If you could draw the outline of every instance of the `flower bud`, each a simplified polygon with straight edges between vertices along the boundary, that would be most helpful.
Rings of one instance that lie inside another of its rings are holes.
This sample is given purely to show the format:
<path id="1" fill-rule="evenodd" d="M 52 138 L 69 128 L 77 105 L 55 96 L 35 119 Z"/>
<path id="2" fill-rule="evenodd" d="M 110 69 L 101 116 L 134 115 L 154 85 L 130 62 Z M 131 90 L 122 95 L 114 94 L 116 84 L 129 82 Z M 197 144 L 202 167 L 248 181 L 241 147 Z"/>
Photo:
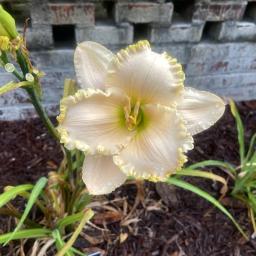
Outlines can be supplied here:
<path id="1" fill-rule="evenodd" d="M 12 39 L 16 38 L 18 35 L 14 18 L 6 11 L 3 8 L 1 4 L 0 6 L 0 36 L 6 36 Z"/>

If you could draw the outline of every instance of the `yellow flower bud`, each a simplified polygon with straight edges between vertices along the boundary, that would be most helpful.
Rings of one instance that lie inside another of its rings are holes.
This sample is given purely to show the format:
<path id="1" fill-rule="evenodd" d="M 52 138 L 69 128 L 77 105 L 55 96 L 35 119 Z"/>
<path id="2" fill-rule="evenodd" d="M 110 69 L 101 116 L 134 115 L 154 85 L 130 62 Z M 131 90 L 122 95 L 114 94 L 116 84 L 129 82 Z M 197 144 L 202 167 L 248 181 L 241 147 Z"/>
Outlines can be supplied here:
<path id="1" fill-rule="evenodd" d="M 0 50 L 3 51 L 7 51 L 9 49 L 9 45 L 10 41 L 9 37 L 5 36 L 0 36 Z"/>
<path id="2" fill-rule="evenodd" d="M 3 8 L 1 4 L 0 7 L 0 36 L 6 36 L 11 39 L 13 39 L 17 37 L 18 35 L 14 18 L 6 11 Z"/>

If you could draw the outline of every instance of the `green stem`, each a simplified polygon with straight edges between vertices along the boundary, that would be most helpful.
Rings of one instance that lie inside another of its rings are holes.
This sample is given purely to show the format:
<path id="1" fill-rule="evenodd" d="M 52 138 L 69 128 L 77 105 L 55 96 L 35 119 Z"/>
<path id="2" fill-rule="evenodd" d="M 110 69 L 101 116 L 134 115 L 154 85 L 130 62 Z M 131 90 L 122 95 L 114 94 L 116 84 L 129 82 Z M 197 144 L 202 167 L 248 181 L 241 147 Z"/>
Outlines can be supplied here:
<path id="1" fill-rule="evenodd" d="M 25 58 L 21 50 L 22 49 L 18 49 L 16 52 L 18 64 L 20 65 L 22 71 L 24 76 L 28 73 L 29 73 L 29 67 L 27 59 Z"/>
<path id="2" fill-rule="evenodd" d="M 34 89 L 35 88 L 28 87 L 26 88 L 25 88 L 38 114 L 44 124 L 48 130 L 51 136 L 58 141 L 59 141 L 59 135 L 57 131 L 49 118 L 38 97 Z"/>

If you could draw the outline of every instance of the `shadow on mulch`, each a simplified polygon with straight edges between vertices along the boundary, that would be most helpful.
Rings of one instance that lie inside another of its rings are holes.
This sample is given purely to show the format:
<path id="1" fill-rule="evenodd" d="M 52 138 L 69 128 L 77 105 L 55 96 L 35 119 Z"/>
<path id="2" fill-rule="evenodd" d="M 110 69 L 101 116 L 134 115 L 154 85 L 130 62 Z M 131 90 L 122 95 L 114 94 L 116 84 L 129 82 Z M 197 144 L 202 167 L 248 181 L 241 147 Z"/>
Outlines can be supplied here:
<path id="1" fill-rule="evenodd" d="M 194 194 L 178 189 L 177 190 L 178 203 L 174 206 L 167 206 L 163 204 L 161 199 L 155 189 L 155 184 L 146 181 L 144 188 L 144 197 L 145 201 L 139 204 L 134 211 L 128 223 L 117 221 L 111 222 L 97 223 L 104 231 L 89 230 L 96 239 L 79 239 L 77 246 L 83 249 L 88 248 L 90 252 L 100 250 L 111 256 L 129 255 L 142 256 L 146 255 L 159 256 L 181 256 L 185 255 L 192 256 L 251 256 L 256 255 L 256 248 L 253 241 L 246 243 L 231 222 L 217 210 L 213 209 L 211 205 Z M 36 119 L 22 122 L 0 122 L 0 190 L 7 185 L 14 185 L 33 182 L 42 176 L 46 176 L 48 172 L 55 169 L 60 161 L 62 156 L 61 150 L 57 145 L 48 135 L 40 121 Z M 195 162 L 210 159 L 229 161 L 234 164 L 238 164 L 239 157 L 235 124 L 228 107 L 225 115 L 215 126 L 195 137 L 195 149 L 188 154 L 190 162 Z M 124 202 L 128 203 L 128 210 L 134 205 L 136 194 L 136 186 L 132 184 L 126 184 L 102 200 L 106 200 L 111 206 L 122 211 L 124 210 Z M 245 125 L 247 144 L 252 134 L 256 132 L 256 101 L 239 103 L 238 107 Z M 216 184 L 205 180 L 191 179 L 190 181 L 217 197 L 219 196 L 219 188 Z M 247 213 L 245 209 L 237 207 L 229 208 L 230 211 L 244 228 L 251 231 L 247 219 Z M 3 218 L 0 221 L 0 231 L 6 228 L 7 220 Z M 125 237 L 124 242 L 120 243 L 120 236 Z"/>

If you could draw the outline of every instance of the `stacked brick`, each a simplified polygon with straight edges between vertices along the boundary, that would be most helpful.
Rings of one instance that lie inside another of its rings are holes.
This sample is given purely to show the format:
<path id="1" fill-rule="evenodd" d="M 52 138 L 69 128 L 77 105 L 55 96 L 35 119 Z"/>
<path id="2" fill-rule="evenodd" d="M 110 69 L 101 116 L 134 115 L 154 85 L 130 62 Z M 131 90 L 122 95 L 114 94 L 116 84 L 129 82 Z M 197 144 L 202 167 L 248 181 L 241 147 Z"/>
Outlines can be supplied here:
<path id="1" fill-rule="evenodd" d="M 154 49 L 159 52 L 166 51 L 176 57 L 184 66 L 187 78 L 186 84 L 202 89 L 206 89 L 217 93 L 223 96 L 232 97 L 238 100 L 256 99 L 256 0 L 139 0 L 52 0 L 8 0 L 3 2 L 14 14 L 18 16 L 18 20 L 24 20 L 24 14 L 19 10 L 24 9 L 26 14 L 30 13 L 31 23 L 26 35 L 28 46 L 32 51 L 32 58 L 47 75 L 43 80 L 45 96 L 45 104 L 50 113 L 56 114 L 58 109 L 58 101 L 61 96 L 64 77 L 74 77 L 72 57 L 75 44 L 85 40 L 92 40 L 103 44 L 115 51 L 124 46 L 142 38 L 147 39 L 152 43 Z M 21 89 L 0 97 L 0 119 L 16 119 L 25 118 L 32 115 L 31 109 L 27 97 Z M 7 82 L 11 79 L 5 74 L 0 74 L 0 84 Z M 22 23 L 19 28 L 23 29 Z"/>

